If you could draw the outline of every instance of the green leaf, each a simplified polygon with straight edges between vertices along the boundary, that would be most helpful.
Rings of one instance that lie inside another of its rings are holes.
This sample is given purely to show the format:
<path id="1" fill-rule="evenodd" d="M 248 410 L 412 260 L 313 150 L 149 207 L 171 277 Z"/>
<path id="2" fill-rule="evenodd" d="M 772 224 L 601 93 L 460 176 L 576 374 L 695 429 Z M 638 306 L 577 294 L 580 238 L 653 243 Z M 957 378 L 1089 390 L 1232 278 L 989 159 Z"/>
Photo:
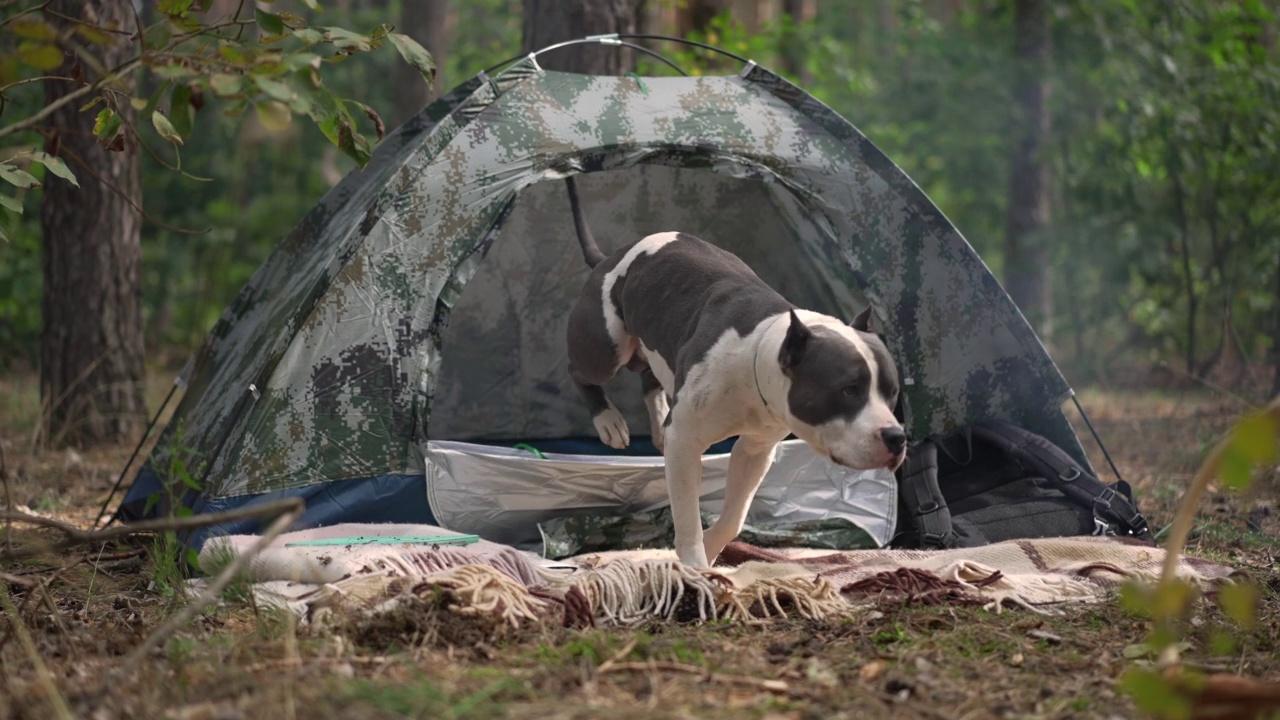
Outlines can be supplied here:
<path id="1" fill-rule="evenodd" d="M 1258 589 L 1252 584 L 1242 582 L 1223 586 L 1218 595 L 1218 601 L 1224 612 L 1235 622 L 1247 630 L 1253 629 L 1257 619 L 1257 605 L 1259 597 Z"/>
<path id="2" fill-rule="evenodd" d="M 101 45 L 106 45 L 112 43 L 112 37 L 108 34 L 94 27 L 83 24 L 77 24 L 75 28 L 76 33 L 92 44 Z"/>
<path id="3" fill-rule="evenodd" d="M 295 98 L 297 94 L 289 85 L 282 81 L 267 77 L 253 77 L 254 83 L 270 97 L 281 102 L 289 102 Z"/>
<path id="4" fill-rule="evenodd" d="M 366 138 L 356 130 L 352 122 L 343 120 L 338 124 L 339 141 L 338 145 L 341 150 L 351 157 L 362 167 L 367 164 L 371 156 L 371 148 Z"/>
<path id="5" fill-rule="evenodd" d="M 161 13 L 169 15 L 182 15 L 188 12 L 191 8 L 192 0 L 159 0 L 156 6 L 156 10 Z"/>
<path id="6" fill-rule="evenodd" d="M 1221 631 L 1215 631 L 1210 637 L 1208 645 L 1208 649 L 1211 654 L 1218 656 L 1228 656 L 1233 655 L 1236 651 L 1236 644 L 1234 639 L 1229 633 Z"/>
<path id="7" fill-rule="evenodd" d="M 14 19 L 8 26 L 9 30 L 16 36 L 33 40 L 51 42 L 56 39 L 57 34 L 54 28 L 35 15 L 28 15 Z"/>
<path id="8" fill-rule="evenodd" d="M 1136 705 L 1146 712 L 1167 718 L 1188 718 L 1190 714 L 1190 706 L 1186 699 L 1173 688 L 1168 681 L 1157 672 L 1139 668 L 1127 670 L 1121 679 L 1120 686 L 1122 690 L 1133 697 Z"/>
<path id="9" fill-rule="evenodd" d="M 182 138 L 174 127 L 170 120 L 157 110 L 152 113 L 152 124 L 161 137 L 179 146 L 183 144 Z"/>
<path id="10" fill-rule="evenodd" d="M 180 138 L 190 137 L 194 123 L 195 108 L 191 104 L 191 87 L 185 84 L 175 84 L 170 99 L 170 109 L 169 118 Z"/>
<path id="11" fill-rule="evenodd" d="M 20 43 L 18 50 L 18 55 L 22 62 L 39 70 L 48 71 L 58 68 L 62 64 L 63 53 L 57 46 L 31 41 Z"/>
<path id="12" fill-rule="evenodd" d="M 0 178 L 7 182 L 20 188 L 31 188 L 40 186 L 39 180 L 26 171 L 7 163 L 0 163 Z"/>
<path id="13" fill-rule="evenodd" d="M 282 35 L 285 31 L 284 20 L 278 15 L 266 12 L 260 9 L 255 9 L 255 18 L 258 25 L 268 34 L 273 36 Z"/>
<path id="14" fill-rule="evenodd" d="M 340 50 L 347 50 L 357 52 L 364 52 L 372 49 L 371 40 L 367 37 L 339 27 L 325 27 L 325 39 L 331 42 Z"/>
<path id="15" fill-rule="evenodd" d="M 301 28 L 293 30 L 293 35 L 298 39 L 308 46 L 316 44 L 324 41 L 324 35 L 318 31 L 310 28 Z"/>
<path id="16" fill-rule="evenodd" d="M 164 65 L 156 66 L 152 68 L 154 74 L 160 77 L 171 80 L 176 80 L 193 78 L 199 76 L 200 72 L 188 66 L 176 63 L 172 63 Z"/>
<path id="17" fill-rule="evenodd" d="M 216 96 L 224 98 L 234 96 L 241 92 L 243 85 L 243 76 L 221 73 L 216 73 L 210 76 L 209 81 L 210 88 Z"/>
<path id="18" fill-rule="evenodd" d="M 122 122 L 120 117 L 111 108 L 105 108 L 100 111 L 96 117 L 93 132 L 95 136 L 102 140 L 108 140 L 114 137 L 121 127 Z"/>
<path id="19" fill-rule="evenodd" d="M 1244 454 L 1234 444 L 1227 447 L 1222 456 L 1219 472 L 1222 482 L 1229 488 L 1239 490 L 1250 485 L 1252 478 L 1252 465 Z"/>
<path id="20" fill-rule="evenodd" d="M 319 8 L 317 0 L 302 0 L 303 3 L 309 8 L 313 10 L 318 10 Z"/>
<path id="21" fill-rule="evenodd" d="M 284 67 L 291 71 L 303 70 L 309 68 L 318 70 L 321 66 L 322 59 L 319 55 L 312 53 L 294 53 L 285 57 L 282 63 Z"/>
<path id="22" fill-rule="evenodd" d="M 61 158 L 53 156 L 41 151 L 36 151 L 32 153 L 33 159 L 43 165 L 47 171 L 52 173 L 56 176 L 71 183 L 77 187 L 79 187 L 78 181 L 72 172 Z"/>
<path id="23" fill-rule="evenodd" d="M 143 32 L 143 48 L 149 50 L 158 50 L 167 47 L 172 37 L 172 28 L 170 24 L 167 20 L 162 20 L 150 26 Z"/>
<path id="24" fill-rule="evenodd" d="M 284 103 L 274 100 L 267 100 L 254 104 L 258 119 L 268 131 L 277 132 L 287 129 L 291 123 L 292 113 Z"/>
<path id="25" fill-rule="evenodd" d="M 8 196 L 9 195 L 0 194 L 0 205 L 19 214 L 23 214 L 23 205 L 16 198 Z"/>
<path id="26" fill-rule="evenodd" d="M 425 48 L 412 38 L 400 33 L 389 33 L 388 38 L 404 59 L 419 70 L 427 82 L 431 82 L 437 66 L 432 56 Z"/>
<path id="27" fill-rule="evenodd" d="M 1265 465 L 1275 463 L 1277 456 L 1277 444 L 1280 439 L 1280 428 L 1269 414 L 1259 413 L 1242 420 L 1232 432 L 1232 446 L 1238 449 L 1245 458 L 1255 465 Z"/>
<path id="28" fill-rule="evenodd" d="M 228 41 L 222 41 L 219 46 L 219 54 L 225 59 L 233 63 L 244 65 L 250 64 L 253 59 L 251 52 L 239 44 Z"/>
<path id="29" fill-rule="evenodd" d="M 0 242 L 4 242 L 7 243 L 11 241 L 7 233 L 5 233 L 2 226 L 0 226 Z"/>

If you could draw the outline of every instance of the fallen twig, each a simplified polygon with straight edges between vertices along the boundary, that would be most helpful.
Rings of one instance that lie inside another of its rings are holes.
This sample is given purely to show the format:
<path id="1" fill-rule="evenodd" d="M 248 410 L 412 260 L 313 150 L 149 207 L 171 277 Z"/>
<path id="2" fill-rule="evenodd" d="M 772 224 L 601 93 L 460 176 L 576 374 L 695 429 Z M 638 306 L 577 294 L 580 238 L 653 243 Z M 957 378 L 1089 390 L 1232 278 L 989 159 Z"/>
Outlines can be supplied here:
<path id="1" fill-rule="evenodd" d="M 612 667 L 631 653 L 637 645 L 637 638 L 632 638 L 623 648 L 596 668 L 596 672 L 606 672 Z"/>
<path id="2" fill-rule="evenodd" d="M 135 535 L 159 532 L 190 530 L 234 520 L 277 516 L 297 506 L 300 501 L 292 497 L 267 503 L 216 513 L 183 517 L 165 517 L 94 531 L 84 530 L 59 521 L 18 512 L 0 512 L 0 520 L 8 522 L 21 522 L 57 530 L 65 535 L 63 541 L 39 548 L 10 549 L 0 556 L 6 559 L 14 559 L 36 555 L 45 552 L 64 550 L 82 544 L 92 544 Z"/>
<path id="3" fill-rule="evenodd" d="M 706 681 L 724 684 L 742 685 L 780 694 L 792 694 L 796 692 L 784 681 L 722 674 L 697 666 L 665 661 L 653 662 L 621 662 L 599 667 L 599 673 L 614 672 L 660 670 L 702 676 Z"/>
<path id="4" fill-rule="evenodd" d="M 259 515 L 264 514 L 267 508 L 278 509 L 278 516 L 258 540 L 247 551 L 237 554 L 207 587 L 202 595 L 172 616 L 131 653 L 117 670 L 109 675 L 104 687 L 114 686 L 133 673 L 137 666 L 148 653 L 189 621 L 206 606 L 215 601 L 243 568 L 259 551 L 272 542 L 301 516 L 306 506 L 301 498 L 288 498 L 281 501 L 265 504 L 257 508 Z M 111 528 L 100 532 L 106 534 L 125 528 Z M 186 521 L 192 518 L 179 518 Z"/>

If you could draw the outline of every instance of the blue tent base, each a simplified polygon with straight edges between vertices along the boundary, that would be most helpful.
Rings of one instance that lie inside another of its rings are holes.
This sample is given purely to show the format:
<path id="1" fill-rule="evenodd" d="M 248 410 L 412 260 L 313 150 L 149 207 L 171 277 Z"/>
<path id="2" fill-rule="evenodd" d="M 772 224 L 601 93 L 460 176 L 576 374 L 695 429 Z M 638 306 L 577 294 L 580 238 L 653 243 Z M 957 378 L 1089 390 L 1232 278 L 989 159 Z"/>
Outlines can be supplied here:
<path id="1" fill-rule="evenodd" d="M 303 515 L 289 530 L 306 529 L 342 523 L 402 523 L 437 524 L 428 502 L 424 475 L 384 475 L 373 477 L 319 483 L 304 487 L 252 495 L 223 498 L 208 501 L 192 491 L 178 500 L 178 505 L 189 507 L 194 515 L 210 514 L 258 505 L 290 497 L 302 497 L 306 506 Z M 142 470 L 122 502 L 119 516 L 126 522 L 162 516 L 170 511 L 167 502 L 153 503 L 148 500 L 158 493 L 164 498 L 165 487 L 148 464 Z M 259 534 L 273 519 L 265 518 L 225 522 L 180 534 L 179 539 L 185 546 L 198 551 L 210 537 L 238 534 Z"/>
<path id="2" fill-rule="evenodd" d="M 175 507 L 188 507 L 194 515 L 210 514 L 259 505 L 289 497 L 301 497 L 306 505 L 303 515 L 290 529 L 295 530 L 345 523 L 397 523 L 438 524 L 427 498 L 425 475 L 396 474 L 318 483 L 304 487 L 266 493 L 208 500 L 189 488 L 170 501 L 164 484 L 149 463 L 141 470 L 121 503 L 119 516 L 125 523 L 165 516 Z M 633 437 L 628 447 L 620 450 L 604 445 L 596 436 L 552 439 L 468 441 L 486 445 L 504 447 L 527 446 L 540 452 L 610 457 L 661 456 L 648 436 Z M 198 552 L 210 537 L 238 534 L 260 534 L 273 518 L 230 521 L 179 534 L 179 539 L 185 546 Z M 736 438 L 730 438 L 708 448 L 706 454 L 729 453 Z"/>

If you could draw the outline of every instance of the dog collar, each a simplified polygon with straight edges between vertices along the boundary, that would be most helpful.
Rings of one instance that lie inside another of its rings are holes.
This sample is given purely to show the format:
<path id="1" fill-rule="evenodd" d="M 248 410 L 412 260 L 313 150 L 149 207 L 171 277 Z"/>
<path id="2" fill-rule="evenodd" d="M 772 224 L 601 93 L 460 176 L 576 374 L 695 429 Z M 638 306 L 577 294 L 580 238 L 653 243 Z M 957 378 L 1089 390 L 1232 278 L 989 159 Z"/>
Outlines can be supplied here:
<path id="1" fill-rule="evenodd" d="M 783 318 L 781 317 L 775 319 L 767 329 L 763 332 L 757 342 L 753 356 L 753 377 L 758 394 L 765 408 L 772 414 L 774 414 L 764 396 L 759 384 L 758 375 L 758 367 L 759 351 L 769 331 Z"/>

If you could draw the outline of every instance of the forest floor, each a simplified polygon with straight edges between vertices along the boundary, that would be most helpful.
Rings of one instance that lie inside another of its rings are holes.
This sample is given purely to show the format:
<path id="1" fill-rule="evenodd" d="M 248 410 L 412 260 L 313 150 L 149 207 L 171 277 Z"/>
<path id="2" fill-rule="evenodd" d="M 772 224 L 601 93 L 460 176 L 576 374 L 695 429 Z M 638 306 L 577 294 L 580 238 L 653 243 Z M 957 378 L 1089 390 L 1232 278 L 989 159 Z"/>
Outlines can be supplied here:
<path id="1" fill-rule="evenodd" d="M 137 541 L 0 563 L 6 594 L 20 609 L 18 625 L 8 609 L 0 629 L 0 718 L 167 718 L 184 720 L 246 718 L 487 718 L 492 717 L 611 718 L 1128 718 L 1139 713 L 1119 680 L 1125 671 L 1150 660 L 1140 652 L 1150 625 L 1116 600 L 1048 617 L 1014 609 L 999 614 L 971 608 L 889 605 L 836 622 L 780 621 L 763 627 L 655 623 L 635 629 L 589 630 L 537 627 L 485 642 L 463 642 L 427 617 L 415 635 L 358 632 L 316 635 L 295 627 L 290 618 L 233 598 L 199 615 L 124 677 L 110 679 L 104 692 L 93 692 L 184 600 L 171 566 L 153 562 L 150 543 Z M 1272 471 L 1244 493 L 1214 491 L 1205 499 L 1188 552 L 1246 569 L 1261 589 L 1255 627 L 1244 631 L 1208 602 L 1201 605 L 1186 628 L 1185 661 L 1203 669 L 1257 678 L 1280 678 L 1280 482 Z M 1082 400 L 1155 529 L 1164 526 L 1205 451 L 1248 407 L 1238 399 L 1205 391 L 1093 389 L 1082 392 Z M 83 451 L 32 451 L 38 406 L 32 376 L 0 378 L 0 440 L 6 459 L 13 506 L 86 527 L 92 522 L 132 447 Z M 604 667 L 608 660 L 671 661 L 707 672 L 681 672 L 668 665 Z M 1106 462 L 1079 422 L 1082 439 L 1103 476 Z M 56 536 L 14 526 L 14 543 Z M 154 405 L 168 388 L 157 383 L 150 394 Z"/>

